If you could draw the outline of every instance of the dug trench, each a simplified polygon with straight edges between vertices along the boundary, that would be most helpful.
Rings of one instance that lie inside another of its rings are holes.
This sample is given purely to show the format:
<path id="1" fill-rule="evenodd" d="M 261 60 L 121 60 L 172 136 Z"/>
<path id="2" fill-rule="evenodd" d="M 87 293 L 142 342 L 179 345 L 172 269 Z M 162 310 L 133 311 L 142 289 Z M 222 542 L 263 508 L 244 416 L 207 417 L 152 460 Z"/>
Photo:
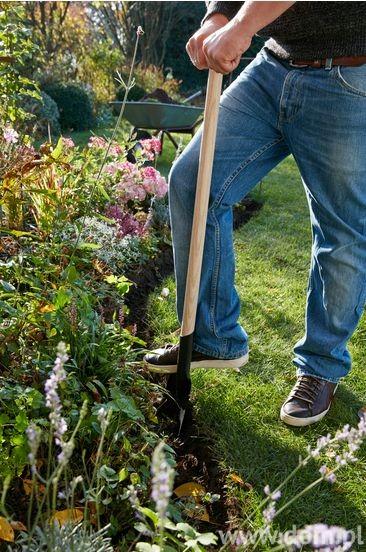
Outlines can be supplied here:
<path id="1" fill-rule="evenodd" d="M 175 450 L 177 465 L 176 471 L 175 488 L 188 482 L 193 482 L 202 486 L 209 495 L 219 495 L 215 500 L 196 505 L 192 510 L 189 505 L 194 506 L 195 499 L 191 497 L 186 511 L 195 517 L 201 531 L 213 531 L 233 529 L 239 513 L 235 498 L 225 493 L 225 488 L 229 474 L 224 470 L 215 456 L 213 439 L 195 419 L 193 408 L 193 418 L 178 437 L 172 429 L 173 425 L 169 419 L 160 415 L 160 430 L 163 435 L 171 435 L 169 445 Z M 173 259 L 171 246 L 166 245 L 154 262 L 136 271 L 132 271 L 126 275 L 133 283 L 126 300 L 126 304 L 130 309 L 130 313 L 126 319 L 126 323 L 137 325 L 137 335 L 146 342 L 147 348 L 152 344 L 154 336 L 147 322 L 147 313 L 148 297 L 162 281 L 166 277 L 173 272 Z M 250 198 L 246 198 L 234 207 L 233 226 L 235 230 L 249 221 L 262 207 L 262 203 Z M 147 374 L 149 378 L 162 383 L 161 378 Z M 251 488 L 249 484 L 239 481 L 239 485 Z"/>

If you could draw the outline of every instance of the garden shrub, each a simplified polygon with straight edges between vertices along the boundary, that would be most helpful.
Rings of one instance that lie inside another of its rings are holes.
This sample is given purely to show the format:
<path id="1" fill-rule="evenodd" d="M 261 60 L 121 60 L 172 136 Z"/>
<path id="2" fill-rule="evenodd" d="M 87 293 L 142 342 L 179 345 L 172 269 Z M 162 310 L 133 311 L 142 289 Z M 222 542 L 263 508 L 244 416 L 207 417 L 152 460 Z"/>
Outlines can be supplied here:
<path id="1" fill-rule="evenodd" d="M 93 127 L 95 123 L 92 105 L 89 94 L 79 85 L 75 84 L 53 83 L 45 86 L 43 90 L 56 102 L 60 113 L 60 122 L 62 130 L 71 130 L 80 131 L 89 129 Z"/>
<path id="2" fill-rule="evenodd" d="M 38 136 L 48 136 L 48 128 L 50 128 L 51 135 L 57 136 L 61 134 L 60 117 L 59 110 L 56 103 L 51 96 L 42 91 L 40 99 L 28 99 L 24 104 L 25 111 L 32 114 L 33 116 L 28 125 L 33 128 Z"/>

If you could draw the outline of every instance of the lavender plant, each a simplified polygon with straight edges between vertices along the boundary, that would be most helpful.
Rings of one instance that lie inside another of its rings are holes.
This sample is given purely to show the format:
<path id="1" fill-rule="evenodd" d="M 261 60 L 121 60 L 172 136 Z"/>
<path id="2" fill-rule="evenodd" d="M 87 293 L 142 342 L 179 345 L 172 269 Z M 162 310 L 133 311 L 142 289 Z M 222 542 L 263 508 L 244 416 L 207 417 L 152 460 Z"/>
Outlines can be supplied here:
<path id="1" fill-rule="evenodd" d="M 236 542 L 237 548 L 242 551 L 249 550 L 253 552 L 265 541 L 269 539 L 273 523 L 280 514 L 305 494 L 323 482 L 333 484 L 336 480 L 336 472 L 358 461 L 355 455 L 366 437 L 366 417 L 364 415 L 356 427 L 352 427 L 348 424 L 336 432 L 334 436 L 328 434 L 319 438 L 314 449 L 309 445 L 307 449 L 307 454 L 304 458 L 300 458 L 298 464 L 294 469 L 277 488 L 272 491 L 268 484 L 264 489 L 265 497 L 258 507 L 262 514 L 263 520 L 262 531 L 253 539 L 244 533 L 240 533 Z M 315 550 L 323 552 L 339 552 L 348 550 L 352 548 L 351 533 L 344 528 L 335 526 L 330 527 L 324 524 L 307 525 L 293 534 L 280 534 L 278 540 L 282 541 L 272 550 Z M 324 462 L 319 469 L 320 476 L 290 499 L 286 501 L 277 509 L 277 505 L 282 497 L 282 491 L 286 484 L 295 477 L 299 470 L 305 467 L 312 460 L 317 460 L 323 457 L 335 458 L 331 466 Z M 248 518 L 249 523 L 258 512 L 254 511 Z M 219 549 L 223 551 L 227 549 L 228 543 Z"/>
<path id="2" fill-rule="evenodd" d="M 173 523 L 169 516 L 169 507 L 172 494 L 175 471 L 167 455 L 167 450 L 172 451 L 164 442 L 160 442 L 154 450 L 151 468 L 152 479 L 151 484 L 151 498 L 155 506 L 154 510 L 140 505 L 137 489 L 133 485 L 129 487 L 129 496 L 131 504 L 136 514 L 138 521 L 135 525 L 135 529 L 139 532 L 141 539 L 147 539 L 151 542 L 139 541 L 134 549 L 139 552 L 170 552 L 182 550 L 192 550 L 196 552 L 204 551 L 209 546 L 217 543 L 217 536 L 212 533 L 200 533 L 188 523 Z"/>
<path id="3" fill-rule="evenodd" d="M 33 537 L 30 541 L 26 533 L 18 540 L 17 544 L 21 552 L 113 552 L 113 548 L 111 542 L 111 538 L 107 534 L 109 527 L 107 526 L 98 531 L 94 531 L 83 524 L 75 525 L 67 524 L 63 526 L 56 525 L 54 527 L 45 525 L 43 528 L 37 527 Z"/>

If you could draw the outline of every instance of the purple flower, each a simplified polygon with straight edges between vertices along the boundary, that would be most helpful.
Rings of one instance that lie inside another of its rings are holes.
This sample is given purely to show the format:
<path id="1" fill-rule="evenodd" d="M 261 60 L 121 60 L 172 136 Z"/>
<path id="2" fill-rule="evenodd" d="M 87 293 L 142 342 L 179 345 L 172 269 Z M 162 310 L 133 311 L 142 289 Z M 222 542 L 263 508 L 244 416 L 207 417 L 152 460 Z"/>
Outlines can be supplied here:
<path id="1" fill-rule="evenodd" d="M 335 483 L 336 479 L 336 475 L 330 470 L 329 469 L 326 465 L 322 465 L 319 470 L 320 473 L 324 479 L 326 481 L 332 484 Z"/>
<path id="2" fill-rule="evenodd" d="M 71 457 L 74 449 L 74 444 L 71 440 L 66 442 L 64 441 L 60 441 L 61 451 L 58 455 L 57 457 L 59 464 L 63 464 L 66 465 Z"/>
<path id="3" fill-rule="evenodd" d="M 156 506 L 156 512 L 158 513 L 160 520 L 164 520 L 167 514 L 167 510 L 172 492 L 172 487 L 174 476 L 174 471 L 167 461 L 164 452 L 164 443 L 162 442 L 157 445 L 154 451 L 152 459 L 152 465 L 151 469 L 152 475 L 152 487 L 151 496 Z"/>
<path id="4" fill-rule="evenodd" d="M 271 497 L 272 500 L 276 502 L 277 501 L 281 498 L 282 494 L 280 490 L 279 490 L 272 492 L 271 491 L 269 485 L 266 485 L 264 489 L 264 493 L 268 496 Z"/>
<path id="5" fill-rule="evenodd" d="M 140 223 L 131 213 L 123 211 L 120 206 L 116 205 L 110 205 L 106 210 L 106 216 L 114 219 L 117 223 L 118 227 L 118 231 L 117 236 L 120 238 L 130 235 L 141 236 L 144 232 L 144 224 Z"/>
<path id="6" fill-rule="evenodd" d="M 329 444 L 332 438 L 330 433 L 329 435 L 329 433 L 325 436 L 321 436 L 317 441 L 316 447 L 313 450 L 309 445 L 308 450 L 309 455 L 313 458 L 318 458 L 320 455 L 321 451 L 325 449 Z"/>
<path id="7" fill-rule="evenodd" d="M 262 512 L 264 520 L 267 525 L 271 524 L 276 514 L 275 504 L 274 502 L 270 502 L 269 506 L 265 509 Z"/>
<path id="8" fill-rule="evenodd" d="M 66 379 L 66 372 L 63 365 L 68 361 L 68 356 L 66 352 L 66 345 L 61 341 L 58 346 L 56 358 L 53 369 L 50 373 L 48 378 L 45 383 L 46 405 L 50 410 L 49 418 L 55 439 L 56 445 L 62 445 L 64 435 L 67 430 L 67 425 L 65 419 L 61 416 L 62 406 L 58 391 L 59 384 Z"/>
<path id="9" fill-rule="evenodd" d="M 33 423 L 31 423 L 26 430 L 27 439 L 30 450 L 28 455 L 28 459 L 31 465 L 32 474 L 36 469 L 36 457 L 40 442 L 41 432 L 39 428 Z"/>

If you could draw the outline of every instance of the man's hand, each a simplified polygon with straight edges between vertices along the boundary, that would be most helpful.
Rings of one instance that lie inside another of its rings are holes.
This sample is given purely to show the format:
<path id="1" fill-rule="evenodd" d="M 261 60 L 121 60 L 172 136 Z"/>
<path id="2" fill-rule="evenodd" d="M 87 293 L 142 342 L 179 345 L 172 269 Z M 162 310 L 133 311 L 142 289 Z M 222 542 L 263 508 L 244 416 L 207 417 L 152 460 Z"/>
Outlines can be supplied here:
<path id="1" fill-rule="evenodd" d="M 246 34 L 241 25 L 231 22 L 226 25 L 209 36 L 204 40 L 202 49 L 205 57 L 207 66 L 217 72 L 225 74 L 230 73 L 239 65 L 242 54 L 251 47 L 252 35 Z"/>
<path id="2" fill-rule="evenodd" d="M 295 1 L 270 1 L 246 0 L 239 10 L 236 16 L 230 21 L 222 14 L 214 14 L 207 20 L 200 30 L 193 35 L 187 44 L 186 48 L 193 64 L 199 69 L 212 69 L 217 72 L 226 74 L 231 72 L 239 65 L 241 56 L 250 46 L 252 38 L 257 32 L 276 19 L 293 5 Z"/>
<path id="3" fill-rule="evenodd" d="M 228 23 L 228 19 L 223 14 L 215 14 L 210 17 L 196 33 L 191 37 L 186 45 L 187 52 L 192 62 L 197 68 L 201 70 L 209 68 L 203 48 L 204 41 L 211 35 L 223 27 Z"/>

